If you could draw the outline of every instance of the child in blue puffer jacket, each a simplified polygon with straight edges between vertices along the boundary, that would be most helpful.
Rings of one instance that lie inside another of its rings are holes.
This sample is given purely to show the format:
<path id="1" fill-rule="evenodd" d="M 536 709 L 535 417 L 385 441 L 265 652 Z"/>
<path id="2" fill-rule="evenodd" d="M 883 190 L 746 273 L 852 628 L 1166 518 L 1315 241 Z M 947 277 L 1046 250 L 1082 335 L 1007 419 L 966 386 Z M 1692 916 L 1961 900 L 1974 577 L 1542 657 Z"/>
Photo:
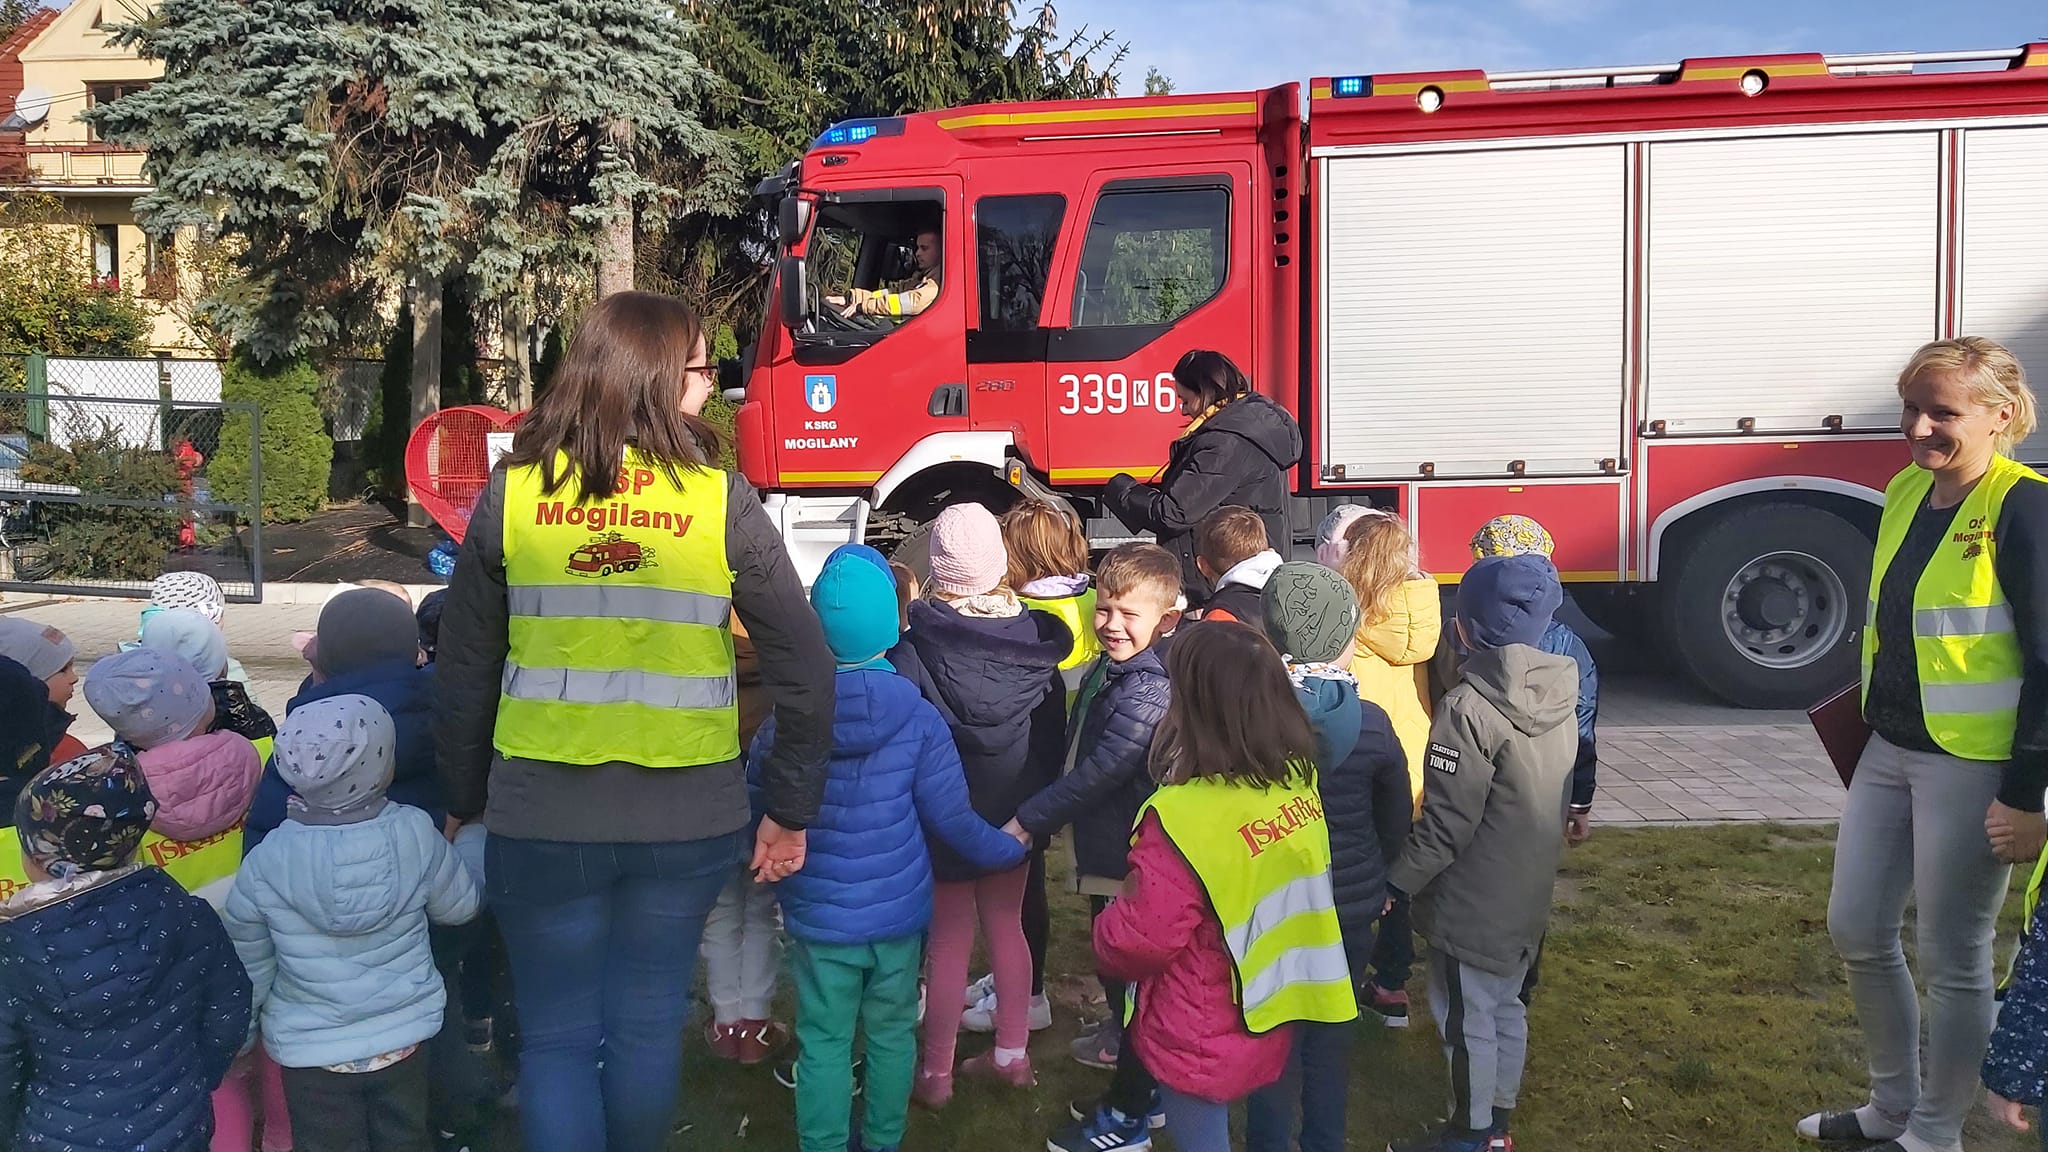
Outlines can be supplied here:
<path id="1" fill-rule="evenodd" d="M 223 914 L 252 983 L 265 1049 L 281 1067 L 299 1151 L 425 1152 L 428 1146 L 429 1075 L 423 1045 L 442 1031 L 446 992 L 429 945 L 429 924 L 462 924 L 477 916 L 478 887 L 430 816 L 384 795 L 393 773 L 395 729 L 386 710 L 365 696 L 344 695 L 304 705 L 289 714 L 278 734 L 274 764 L 294 793 L 286 820 L 246 857 Z"/>
<path id="2" fill-rule="evenodd" d="M 931 919 L 934 885 L 926 832 L 985 871 L 1009 870 L 1023 861 L 1024 845 L 991 826 L 972 810 L 954 738 L 936 708 L 884 658 L 898 638 L 896 587 L 888 568 L 858 554 L 829 561 L 812 587 L 811 598 L 837 665 L 833 744 L 822 806 L 807 830 L 807 860 L 801 871 L 775 884 L 791 943 L 790 959 L 797 999 L 797 1123 L 801 1152 L 842 1152 L 849 1147 L 853 1044 L 857 1020 L 867 1032 L 864 1116 L 858 1147 L 870 1152 L 893 1152 L 902 1140 L 916 1066 L 918 989 L 925 930 Z M 771 716 L 753 743 L 748 775 L 760 812 L 759 772 L 776 734 Z"/>

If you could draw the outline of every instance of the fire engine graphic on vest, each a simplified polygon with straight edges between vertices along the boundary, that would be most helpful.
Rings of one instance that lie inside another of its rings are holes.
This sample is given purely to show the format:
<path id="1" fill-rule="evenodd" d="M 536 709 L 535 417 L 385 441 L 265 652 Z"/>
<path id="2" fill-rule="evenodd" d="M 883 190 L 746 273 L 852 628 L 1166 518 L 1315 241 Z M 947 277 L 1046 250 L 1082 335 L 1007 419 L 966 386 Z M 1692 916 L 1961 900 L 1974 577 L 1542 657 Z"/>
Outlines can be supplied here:
<path id="1" fill-rule="evenodd" d="M 631 572 L 643 567 L 652 568 L 659 566 L 653 549 L 626 538 L 615 531 L 591 538 L 588 544 L 575 550 L 570 556 L 565 569 L 570 574 L 596 578 L 608 576 L 616 572 Z"/>

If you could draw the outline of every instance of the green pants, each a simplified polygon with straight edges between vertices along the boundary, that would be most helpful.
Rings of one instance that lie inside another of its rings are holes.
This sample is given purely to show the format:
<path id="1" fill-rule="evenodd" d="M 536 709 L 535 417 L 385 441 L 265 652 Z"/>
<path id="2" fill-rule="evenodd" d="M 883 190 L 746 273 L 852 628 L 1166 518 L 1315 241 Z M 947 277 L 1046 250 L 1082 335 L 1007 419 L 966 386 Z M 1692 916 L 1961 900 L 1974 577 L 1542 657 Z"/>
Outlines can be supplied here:
<path id="1" fill-rule="evenodd" d="M 865 945 L 826 945 L 791 939 L 788 952 L 797 1002 L 796 1033 L 800 1046 L 796 1067 L 796 1118 L 801 1152 L 845 1152 L 850 1142 L 853 1046 L 857 1024 L 866 1033 L 863 1145 L 869 1149 L 894 1148 L 903 1140 L 916 1062 L 918 980 L 924 948 L 921 935 Z"/>

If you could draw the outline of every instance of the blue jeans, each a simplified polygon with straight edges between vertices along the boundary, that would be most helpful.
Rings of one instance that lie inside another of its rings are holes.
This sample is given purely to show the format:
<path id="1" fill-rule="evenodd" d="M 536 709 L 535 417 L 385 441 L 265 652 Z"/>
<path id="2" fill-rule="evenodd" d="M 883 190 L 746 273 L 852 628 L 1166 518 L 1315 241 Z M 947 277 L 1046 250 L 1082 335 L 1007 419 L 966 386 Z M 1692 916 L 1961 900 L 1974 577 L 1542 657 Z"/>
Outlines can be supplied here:
<path id="1" fill-rule="evenodd" d="M 1161 1085 L 1161 1099 L 1176 1152 L 1230 1152 L 1228 1125 L 1229 1106 L 1181 1093 Z"/>
<path id="2" fill-rule="evenodd" d="M 1278 1081 L 1250 1095 L 1246 1105 L 1246 1152 L 1288 1152 L 1297 1102 L 1301 1106 L 1300 1152 L 1343 1152 L 1345 1145 L 1348 1064 L 1355 1024 L 1304 1023 L 1295 1025 L 1295 1037 L 1286 1070 Z"/>
<path id="3" fill-rule="evenodd" d="M 664 843 L 564 843 L 489 836 L 486 853 L 486 883 L 512 969 L 521 1036 L 519 1093 L 524 1147 L 552 1152 L 659 1152 L 666 1144 L 679 1092 L 682 1042 L 704 921 L 745 848 L 744 832 L 702 840 Z"/>

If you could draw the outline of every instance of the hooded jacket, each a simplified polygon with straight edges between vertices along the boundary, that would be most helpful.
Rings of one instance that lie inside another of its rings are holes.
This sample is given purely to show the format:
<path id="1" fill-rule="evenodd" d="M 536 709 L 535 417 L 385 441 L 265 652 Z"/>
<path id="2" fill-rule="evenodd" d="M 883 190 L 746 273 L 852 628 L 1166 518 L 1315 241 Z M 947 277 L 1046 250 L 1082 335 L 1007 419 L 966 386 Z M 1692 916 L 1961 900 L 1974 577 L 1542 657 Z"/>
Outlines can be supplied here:
<path id="1" fill-rule="evenodd" d="M 1597 723 L 1599 692 L 1599 678 L 1596 664 L 1589 650 L 1575 631 L 1562 621 L 1554 621 L 1543 637 L 1540 647 L 1546 653 L 1565 656 L 1573 660 L 1577 668 L 1578 686 L 1576 717 L 1579 744 L 1572 777 L 1571 804 L 1574 809 L 1588 810 L 1594 802 L 1597 780 Z"/>
<path id="2" fill-rule="evenodd" d="M 264 767 L 250 740 L 231 732 L 222 731 L 193 736 L 138 753 L 137 762 L 159 806 L 152 830 L 175 841 L 201 840 L 226 830 L 247 816 Z"/>
<path id="3" fill-rule="evenodd" d="M 1387 865 L 1401 847 L 1400 841 L 1384 842 L 1374 803 L 1374 779 L 1384 772 L 1405 772 L 1405 758 L 1383 710 L 1359 698 L 1354 685 L 1345 679 L 1308 674 L 1301 677 L 1296 690 L 1315 735 L 1318 756 L 1316 786 L 1323 804 L 1331 851 L 1331 881 L 1341 927 L 1354 954 L 1370 955 L 1370 930 L 1384 906 Z M 1398 814 L 1405 827 L 1406 809 Z"/>
<path id="4" fill-rule="evenodd" d="M 1417 929 L 1432 946 L 1469 965 L 1504 976 L 1517 976 L 1533 960 L 1548 925 L 1554 881 L 1564 841 L 1567 795 L 1576 749 L 1577 668 L 1572 661 L 1521 644 L 1476 652 L 1466 660 L 1457 683 L 1440 702 L 1426 751 L 1427 782 L 1421 815 L 1389 877 L 1390 884 L 1414 897 Z"/>
<path id="5" fill-rule="evenodd" d="M 1148 765 L 1151 740 L 1169 705 L 1171 692 L 1164 666 L 1162 642 L 1157 642 L 1120 664 L 1102 656 L 1090 669 L 1083 690 L 1087 710 L 1075 719 L 1074 766 L 1027 801 L 1016 811 L 1019 824 L 1041 842 L 1071 823 L 1077 876 L 1121 882 L 1127 874 L 1131 832 L 1141 808 L 1155 789 Z M 1091 698 L 1085 686 L 1102 678 Z"/>
<path id="6" fill-rule="evenodd" d="M 1073 641 L 1064 624 L 1046 613 L 1028 610 L 1009 618 L 969 617 L 941 601 L 919 600 L 910 604 L 910 628 L 888 659 L 936 708 L 955 738 L 973 810 L 998 828 L 1014 817 L 1020 805 L 1055 778 L 1064 753 L 1065 691 L 1058 669 Z M 985 873 L 940 843 L 932 843 L 934 875 L 941 881 L 969 880 Z"/>
<path id="7" fill-rule="evenodd" d="M 1429 664 L 1444 631 L 1441 594 L 1435 580 L 1417 577 L 1396 587 L 1387 600 L 1384 619 L 1362 624 L 1357 635 L 1358 648 L 1349 668 L 1358 681 L 1361 698 L 1382 708 L 1391 721 L 1407 759 L 1414 810 L 1419 811 L 1423 788 L 1423 753 L 1429 739 L 1431 711 L 1427 677 Z"/>
<path id="8" fill-rule="evenodd" d="M 31 885 L 0 906 L 0 1078 L 0 1146 L 26 1152 L 205 1152 L 213 1129 L 210 1097 L 247 1039 L 251 1013 L 249 980 L 212 907 L 185 892 L 161 869 L 133 866 L 73 880 Z"/>
<path id="9" fill-rule="evenodd" d="M 376 701 L 391 716 L 396 735 L 394 775 L 386 793 L 388 800 L 421 809 L 440 827 L 448 812 L 436 767 L 434 668 L 419 668 L 403 661 L 368 667 L 306 685 L 287 703 L 287 714 L 307 704 L 341 695 L 362 695 Z M 287 800 L 292 792 L 273 764 L 265 767 L 245 833 L 246 850 L 251 850 L 285 821 Z"/>
<path id="10" fill-rule="evenodd" d="M 950 846 L 974 866 L 986 870 L 1008 869 L 1023 860 L 1023 846 L 972 812 L 952 736 L 938 713 L 908 680 L 889 670 L 859 669 L 836 674 L 833 746 L 821 809 L 808 830 L 804 868 L 775 885 L 788 932 L 799 939 L 826 945 L 860 945 L 919 936 L 931 920 L 933 880 L 925 836 Z M 756 793 L 775 730 L 772 716 L 763 726 L 749 756 L 749 780 Z"/>
<path id="11" fill-rule="evenodd" d="M 1272 574 L 1284 562 L 1279 552 L 1268 549 L 1237 563 L 1220 576 L 1204 607 L 1202 620 L 1234 620 L 1263 630 L 1263 591 Z"/>
<path id="12" fill-rule="evenodd" d="M 248 972 L 266 1051 L 284 1068 L 313 1068 L 370 1058 L 425 1041 L 441 1031 L 446 994 L 429 947 L 429 924 L 463 924 L 478 915 L 478 888 L 435 823 L 419 809 L 392 803 L 368 820 L 341 825 L 314 825 L 288 819 L 245 858 L 223 912 L 227 929 Z"/>
<path id="13" fill-rule="evenodd" d="M 1223 505 L 1243 505 L 1262 515 L 1272 546 L 1283 551 L 1292 538 L 1287 516 L 1289 489 L 1286 472 L 1301 458 L 1302 440 L 1296 420 L 1275 402 L 1256 392 L 1231 400 L 1172 444 L 1167 463 L 1156 483 L 1141 483 L 1126 474 L 1110 478 L 1104 496 L 1106 507 L 1133 530 L 1154 532 L 1158 543 L 1181 559 L 1184 585 L 1191 602 L 1201 603 L 1209 586 L 1195 565 L 1193 530 L 1208 513 Z"/>

